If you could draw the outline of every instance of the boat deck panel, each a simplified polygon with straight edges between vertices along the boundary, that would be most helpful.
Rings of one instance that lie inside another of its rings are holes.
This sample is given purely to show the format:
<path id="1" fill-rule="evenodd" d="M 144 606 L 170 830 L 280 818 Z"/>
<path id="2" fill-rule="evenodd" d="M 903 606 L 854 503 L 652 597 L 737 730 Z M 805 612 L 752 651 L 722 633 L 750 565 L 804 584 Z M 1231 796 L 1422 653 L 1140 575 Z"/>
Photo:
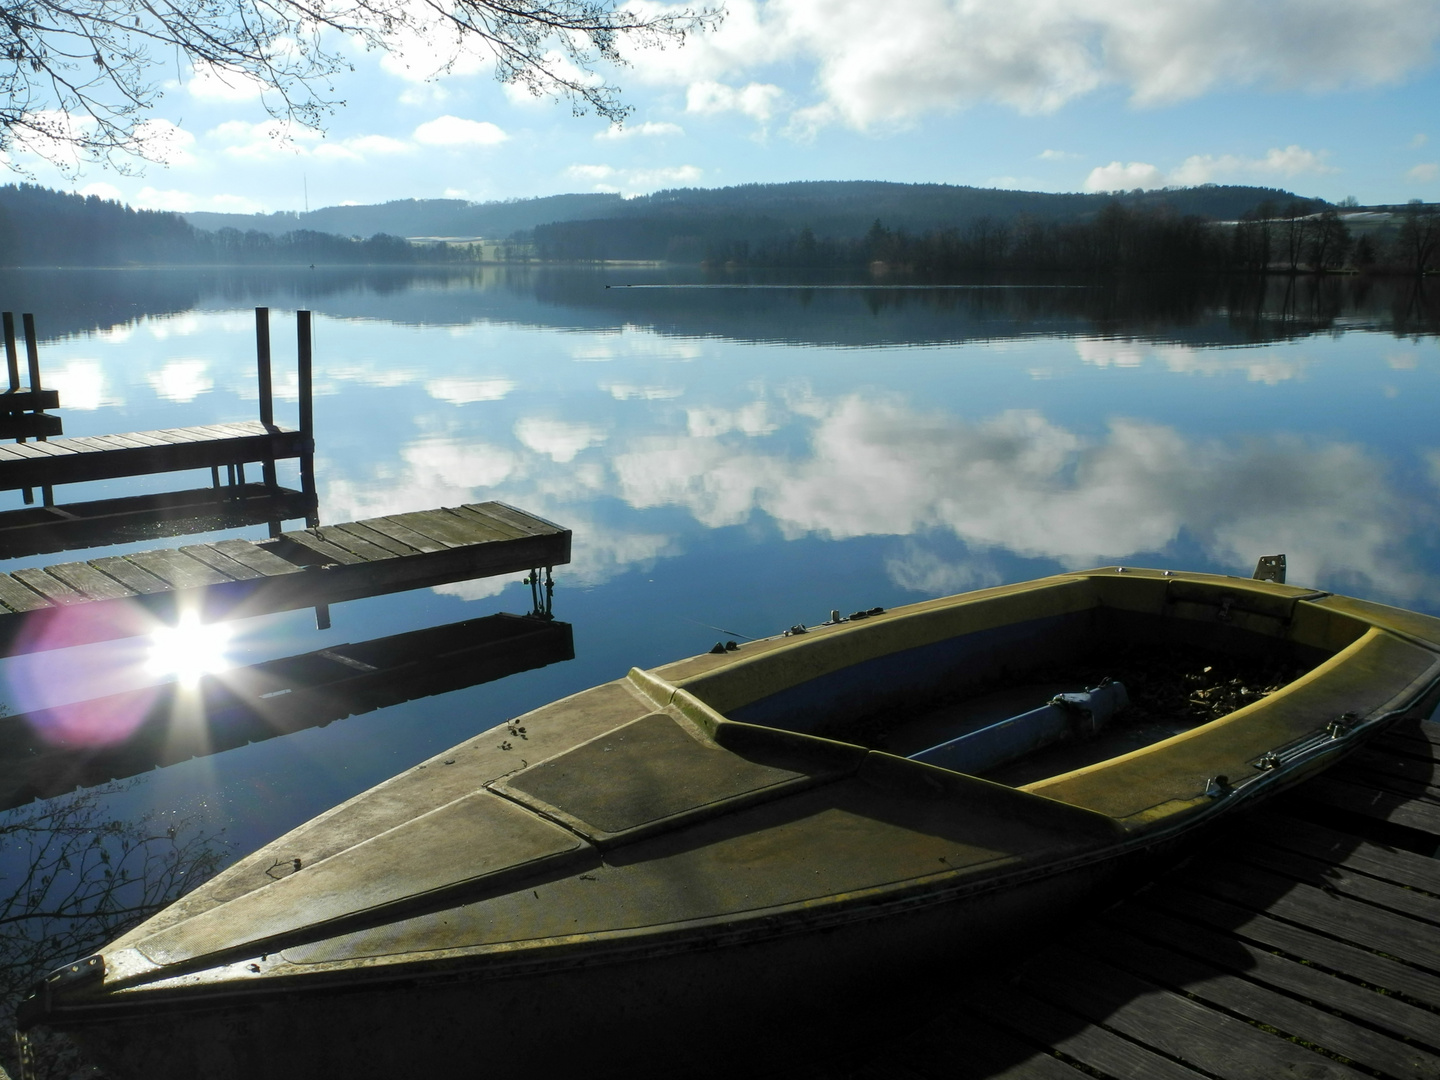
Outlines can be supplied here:
<path id="1" fill-rule="evenodd" d="M 1002 984 L 960 990 L 924 1026 L 815 1076 L 903 1076 L 918 1080 L 1079 1080 L 1083 1078 L 1185 1080 L 1203 1076 L 1247 1080 L 1276 1076 L 1430 1078 L 1440 1076 L 1440 810 L 1440 800 L 1387 788 L 1400 781 L 1385 763 L 1411 761 L 1431 777 L 1440 724 L 1414 721 L 1370 744 L 1345 763 L 1224 830 L 1201 850 L 1120 905 L 1080 921 L 1019 965 Z"/>

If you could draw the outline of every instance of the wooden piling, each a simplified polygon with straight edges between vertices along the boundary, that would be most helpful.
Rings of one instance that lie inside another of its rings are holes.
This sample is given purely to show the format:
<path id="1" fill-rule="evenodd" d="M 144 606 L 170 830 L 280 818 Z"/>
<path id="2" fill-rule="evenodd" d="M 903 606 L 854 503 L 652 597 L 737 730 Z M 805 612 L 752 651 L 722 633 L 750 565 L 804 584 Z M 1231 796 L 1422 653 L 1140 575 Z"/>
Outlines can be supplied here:
<path id="1" fill-rule="evenodd" d="M 300 309 L 297 313 L 297 366 L 299 409 L 299 427 L 301 439 L 307 451 L 300 459 L 301 489 L 314 506 L 318 504 L 313 464 L 314 432 L 313 401 L 312 392 L 313 379 L 312 372 L 313 345 L 311 311 Z M 312 529 L 319 526 L 318 516 L 314 516 L 307 522 Z"/>
<path id="2" fill-rule="evenodd" d="M 260 421 L 269 431 L 274 429 L 273 391 L 271 361 L 269 311 L 268 307 L 257 307 L 255 311 L 256 327 L 257 371 Z M 262 463 L 262 479 L 271 491 L 279 489 L 274 459 L 268 459 Z"/>
<path id="3" fill-rule="evenodd" d="M 39 364 L 38 349 L 38 340 L 33 313 L 24 313 L 22 317 L 26 344 L 26 349 L 30 390 L 37 395 L 37 412 L 43 412 L 43 408 L 38 403 L 38 394 L 42 387 Z M 39 439 L 44 440 L 43 434 Z"/>
<path id="4" fill-rule="evenodd" d="M 258 306 L 255 310 L 256 330 L 257 369 L 259 396 L 259 418 L 263 424 L 270 426 L 274 424 L 269 316 L 269 308 Z"/>
<path id="5" fill-rule="evenodd" d="M 13 312 L 6 311 L 0 316 L 3 320 L 3 331 L 9 382 L 10 391 L 18 391 L 20 384 L 14 320 Z"/>

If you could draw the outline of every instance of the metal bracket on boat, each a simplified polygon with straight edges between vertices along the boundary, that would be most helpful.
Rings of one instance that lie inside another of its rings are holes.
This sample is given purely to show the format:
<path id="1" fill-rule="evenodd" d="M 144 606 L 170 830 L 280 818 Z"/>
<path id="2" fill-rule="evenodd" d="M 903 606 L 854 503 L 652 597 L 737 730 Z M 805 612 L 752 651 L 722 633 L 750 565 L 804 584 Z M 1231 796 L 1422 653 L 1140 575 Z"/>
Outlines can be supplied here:
<path id="1" fill-rule="evenodd" d="M 1231 609 L 1236 602 L 1236 598 L 1232 596 L 1222 596 L 1219 599 L 1216 615 L 1217 620 L 1224 622 L 1230 621 L 1231 617 Z"/>
<path id="2" fill-rule="evenodd" d="M 1337 717 L 1325 726 L 1325 732 L 1333 739 L 1339 739 L 1353 731 L 1360 719 L 1358 715 L 1352 712 L 1346 712 Z"/>
<path id="3" fill-rule="evenodd" d="M 1231 794 L 1234 790 L 1226 775 L 1217 775 L 1207 779 L 1204 795 L 1211 798 L 1219 798 Z"/>
<path id="4" fill-rule="evenodd" d="M 1351 734 L 1362 724 L 1362 718 L 1357 714 L 1348 711 L 1332 720 L 1319 730 L 1284 746 L 1273 749 L 1251 763 L 1256 770 L 1271 771 L 1311 755 L 1327 750 L 1334 742 Z"/>
<path id="5" fill-rule="evenodd" d="M 1279 554 L 1261 557 L 1252 576 L 1252 579 L 1280 584 L 1286 583 L 1286 554 Z"/>

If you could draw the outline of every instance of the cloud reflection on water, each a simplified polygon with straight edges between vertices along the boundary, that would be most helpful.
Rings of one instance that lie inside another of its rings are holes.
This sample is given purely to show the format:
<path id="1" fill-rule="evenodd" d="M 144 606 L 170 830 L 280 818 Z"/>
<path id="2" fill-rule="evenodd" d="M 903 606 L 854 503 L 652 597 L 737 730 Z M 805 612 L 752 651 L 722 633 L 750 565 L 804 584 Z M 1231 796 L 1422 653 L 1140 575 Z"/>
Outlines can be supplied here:
<path id="1" fill-rule="evenodd" d="M 814 533 L 834 540 L 869 535 L 909 536 L 940 528 L 976 552 L 1000 549 L 1022 556 L 1054 559 L 1072 569 L 1142 552 L 1163 553 L 1185 538 L 1199 545 L 1210 560 L 1239 567 L 1271 551 L 1287 551 L 1295 581 L 1362 581 L 1366 589 L 1415 596 L 1429 580 L 1404 564 L 1397 543 L 1411 531 L 1411 511 L 1390 484 L 1384 462 L 1358 445 L 1280 434 L 1227 440 L 1190 438 L 1171 427 L 1122 417 L 1111 420 L 1102 438 L 1083 437 L 1030 410 L 1009 410 L 976 422 L 916 410 L 901 399 L 851 395 L 792 403 L 792 415 L 810 426 L 805 453 L 784 457 L 737 438 L 650 436 L 634 440 L 612 460 L 620 495 L 634 507 L 682 506 L 707 528 L 741 524 L 756 510 L 770 516 L 788 539 Z M 914 568 L 894 571 L 898 584 L 936 581 L 938 571 Z M 952 574 L 956 588 L 980 579 Z"/>
<path id="2" fill-rule="evenodd" d="M 403 469 L 369 479 L 332 479 L 325 498 L 333 513 L 357 517 L 497 497 L 518 503 L 575 528 L 576 562 L 566 575 L 591 585 L 686 548 L 689 530 L 670 515 L 663 530 L 632 513 L 680 510 L 701 529 L 721 529 L 770 520 L 784 539 L 906 538 L 885 560 L 889 580 L 908 590 L 934 595 L 1004 581 L 1006 557 L 1049 560 L 1071 569 L 1147 555 L 1156 561 L 1198 550 L 1211 565 L 1246 571 L 1260 554 L 1285 551 L 1294 581 L 1404 600 L 1421 596 L 1434 584 L 1406 552 L 1422 512 L 1397 488 L 1389 461 L 1359 443 L 1282 433 L 1207 438 L 1134 417 L 1112 417 L 1100 431 L 1077 431 L 1034 409 L 1010 409 L 975 419 L 919 408 L 898 392 L 830 395 L 766 395 L 731 408 L 696 406 L 683 411 L 685 428 L 677 431 L 675 414 L 651 414 L 666 430 L 637 431 L 634 423 L 607 436 L 600 425 L 529 417 L 514 422 L 514 445 L 474 443 L 460 435 L 415 441 L 401 450 Z M 1425 463 L 1440 484 L 1440 451 L 1431 451 Z M 629 513 L 599 510 L 617 500 Z"/>

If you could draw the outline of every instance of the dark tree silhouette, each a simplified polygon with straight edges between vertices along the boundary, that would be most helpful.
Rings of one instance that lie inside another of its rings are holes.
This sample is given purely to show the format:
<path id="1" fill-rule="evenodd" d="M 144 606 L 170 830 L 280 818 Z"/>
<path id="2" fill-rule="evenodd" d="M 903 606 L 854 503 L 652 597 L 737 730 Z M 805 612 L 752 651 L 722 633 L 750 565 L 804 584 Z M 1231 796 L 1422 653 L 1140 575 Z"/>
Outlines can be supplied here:
<path id="1" fill-rule="evenodd" d="M 1440 208 L 1433 204 L 1428 205 L 1418 200 L 1412 200 L 1404 209 L 1397 239 L 1397 245 L 1400 257 L 1416 275 L 1423 275 L 1440 253 Z"/>
<path id="2" fill-rule="evenodd" d="M 1332 209 L 1324 211 L 1309 221 L 1308 235 L 1305 255 L 1307 263 L 1317 273 L 1339 268 L 1343 264 L 1350 250 L 1350 234 L 1348 228 L 1340 219 L 1338 212 Z"/>

